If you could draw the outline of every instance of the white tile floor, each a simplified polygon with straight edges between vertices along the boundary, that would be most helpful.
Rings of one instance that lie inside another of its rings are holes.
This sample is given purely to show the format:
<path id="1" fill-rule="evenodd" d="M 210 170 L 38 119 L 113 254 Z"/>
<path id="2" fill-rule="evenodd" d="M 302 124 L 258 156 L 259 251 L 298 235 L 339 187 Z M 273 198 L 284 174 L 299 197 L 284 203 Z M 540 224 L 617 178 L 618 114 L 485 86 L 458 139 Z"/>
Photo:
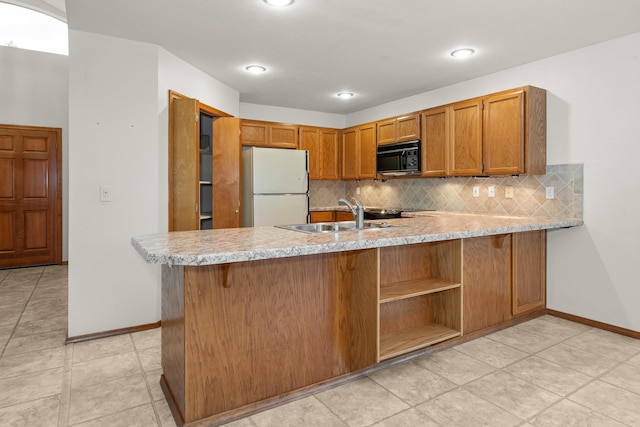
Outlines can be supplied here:
<path id="1" fill-rule="evenodd" d="M 640 426 L 640 341 L 549 316 L 545 316 L 514 327 L 374 373 L 368 376 L 229 424 L 234 427 L 301 426 L 492 426 Z M 175 426 L 158 383 L 161 372 L 159 329 L 117 336 L 65 346 L 67 319 L 67 269 L 63 266 L 0 270 L 0 426 Z"/>

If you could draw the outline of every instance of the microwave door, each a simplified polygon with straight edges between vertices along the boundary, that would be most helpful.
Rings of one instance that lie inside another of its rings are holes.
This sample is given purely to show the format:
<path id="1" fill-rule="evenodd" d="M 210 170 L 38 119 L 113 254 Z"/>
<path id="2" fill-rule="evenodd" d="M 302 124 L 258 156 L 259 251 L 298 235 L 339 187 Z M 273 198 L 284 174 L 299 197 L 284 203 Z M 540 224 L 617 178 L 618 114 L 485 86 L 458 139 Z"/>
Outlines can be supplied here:
<path id="1" fill-rule="evenodd" d="M 378 160 L 377 158 L 378 166 L 378 172 L 392 171 L 396 171 L 401 170 L 401 157 L 396 153 L 386 153 L 382 154 L 378 154 Z"/>

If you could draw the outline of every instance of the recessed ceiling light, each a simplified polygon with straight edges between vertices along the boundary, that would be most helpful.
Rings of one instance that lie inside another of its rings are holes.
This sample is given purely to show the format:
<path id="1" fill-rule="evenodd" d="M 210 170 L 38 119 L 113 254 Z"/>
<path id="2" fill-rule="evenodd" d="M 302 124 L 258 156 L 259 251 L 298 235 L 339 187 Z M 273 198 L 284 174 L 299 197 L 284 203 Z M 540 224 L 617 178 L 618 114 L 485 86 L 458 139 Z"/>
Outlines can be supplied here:
<path id="1" fill-rule="evenodd" d="M 456 58 L 465 58 L 470 56 L 474 54 L 476 50 L 469 48 L 460 48 L 462 49 L 458 49 L 451 52 L 450 55 Z"/>
<path id="2" fill-rule="evenodd" d="M 266 67 L 259 65 L 249 65 L 245 67 L 245 70 L 251 73 L 255 74 L 259 74 L 267 71 Z"/>
<path id="3" fill-rule="evenodd" d="M 295 0 L 263 0 L 267 5 L 279 7 L 283 7 L 291 5 L 294 1 Z"/>
<path id="4" fill-rule="evenodd" d="M 348 92 L 341 92 L 336 95 L 336 96 L 342 99 L 349 99 L 353 97 L 354 95 L 354 93 Z"/>

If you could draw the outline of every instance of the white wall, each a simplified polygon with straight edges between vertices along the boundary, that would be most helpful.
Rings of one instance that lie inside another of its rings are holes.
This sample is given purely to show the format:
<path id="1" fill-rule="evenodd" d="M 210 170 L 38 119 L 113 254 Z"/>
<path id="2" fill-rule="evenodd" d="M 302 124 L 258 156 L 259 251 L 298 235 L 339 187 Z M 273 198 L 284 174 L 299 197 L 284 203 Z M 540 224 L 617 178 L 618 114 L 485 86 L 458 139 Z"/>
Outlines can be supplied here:
<path id="1" fill-rule="evenodd" d="M 584 163 L 584 227 L 550 232 L 548 236 L 548 308 L 635 330 L 640 332 L 640 288 L 637 276 L 637 264 L 640 259 L 640 229 L 636 220 L 640 207 L 640 198 L 637 194 L 637 171 L 640 152 L 640 33 L 564 54 L 352 114 L 345 119 L 349 126 L 527 84 L 545 88 L 548 92 L 548 164 Z"/>
<path id="2" fill-rule="evenodd" d="M 0 46 L 0 123 L 5 124 L 53 127 L 62 129 L 62 184 L 63 220 L 62 255 L 63 262 L 68 260 L 68 158 L 69 154 L 68 145 L 68 57 L 61 55 Z"/>
<path id="3" fill-rule="evenodd" d="M 155 46 L 83 32 L 70 30 L 69 87 L 70 167 L 69 240 L 69 337 L 151 323 L 158 321 L 158 308 L 160 275 L 156 266 L 147 265 L 129 243 L 133 235 L 158 232 L 159 228 L 157 210 L 159 194 L 159 167 L 157 100 L 157 50 Z M 112 186 L 112 202 L 99 202 L 100 185 Z"/>
<path id="4" fill-rule="evenodd" d="M 146 264 L 132 246 L 130 240 L 132 236 L 166 231 L 168 224 L 168 90 L 172 89 L 233 115 L 238 115 L 238 92 L 222 84 L 157 46 L 78 31 L 70 31 L 69 93 L 70 145 L 70 191 L 69 336 L 72 337 L 157 322 L 160 318 L 160 266 Z M 99 202 L 100 185 L 111 185 L 113 190 L 113 202 Z"/>
<path id="5" fill-rule="evenodd" d="M 334 128 L 340 129 L 345 128 L 345 116 L 340 114 L 325 113 L 306 110 L 295 109 L 247 103 L 240 103 L 240 117 L 246 119 L 270 121 L 303 125 Z"/>

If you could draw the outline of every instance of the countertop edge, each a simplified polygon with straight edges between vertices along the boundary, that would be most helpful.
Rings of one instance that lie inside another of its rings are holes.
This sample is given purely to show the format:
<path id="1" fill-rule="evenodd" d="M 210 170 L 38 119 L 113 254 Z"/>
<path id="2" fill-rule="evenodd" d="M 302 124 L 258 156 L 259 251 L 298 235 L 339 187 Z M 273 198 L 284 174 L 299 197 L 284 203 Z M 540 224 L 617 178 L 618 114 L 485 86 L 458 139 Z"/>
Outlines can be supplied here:
<path id="1" fill-rule="evenodd" d="M 368 249 L 391 246 L 422 243 L 518 232 L 567 228 L 583 225 L 584 221 L 580 219 L 564 219 L 536 218 L 537 221 L 544 220 L 548 222 L 502 226 L 491 226 L 479 229 L 456 230 L 451 232 L 419 233 L 414 235 L 392 236 L 374 236 L 377 231 L 369 232 L 358 232 L 359 236 L 356 240 L 322 242 L 288 246 L 278 245 L 268 248 L 255 248 L 243 250 L 233 250 L 215 253 L 191 253 L 185 250 L 180 250 L 169 252 L 165 250 L 153 250 L 141 242 L 163 235 L 140 236 L 131 238 L 132 245 L 147 263 L 157 264 L 195 266 L 231 263 L 309 255 Z M 488 218 L 497 220 L 504 219 L 513 219 L 513 217 L 495 215 Z M 294 231 L 282 230 L 283 233 L 298 233 Z M 428 216 L 433 216 L 433 212 L 428 212 Z M 522 221 L 527 218 L 517 218 Z M 362 233 L 368 233 L 365 238 Z M 435 215 L 441 216 L 442 212 Z M 419 212 L 416 217 L 421 216 Z"/>

